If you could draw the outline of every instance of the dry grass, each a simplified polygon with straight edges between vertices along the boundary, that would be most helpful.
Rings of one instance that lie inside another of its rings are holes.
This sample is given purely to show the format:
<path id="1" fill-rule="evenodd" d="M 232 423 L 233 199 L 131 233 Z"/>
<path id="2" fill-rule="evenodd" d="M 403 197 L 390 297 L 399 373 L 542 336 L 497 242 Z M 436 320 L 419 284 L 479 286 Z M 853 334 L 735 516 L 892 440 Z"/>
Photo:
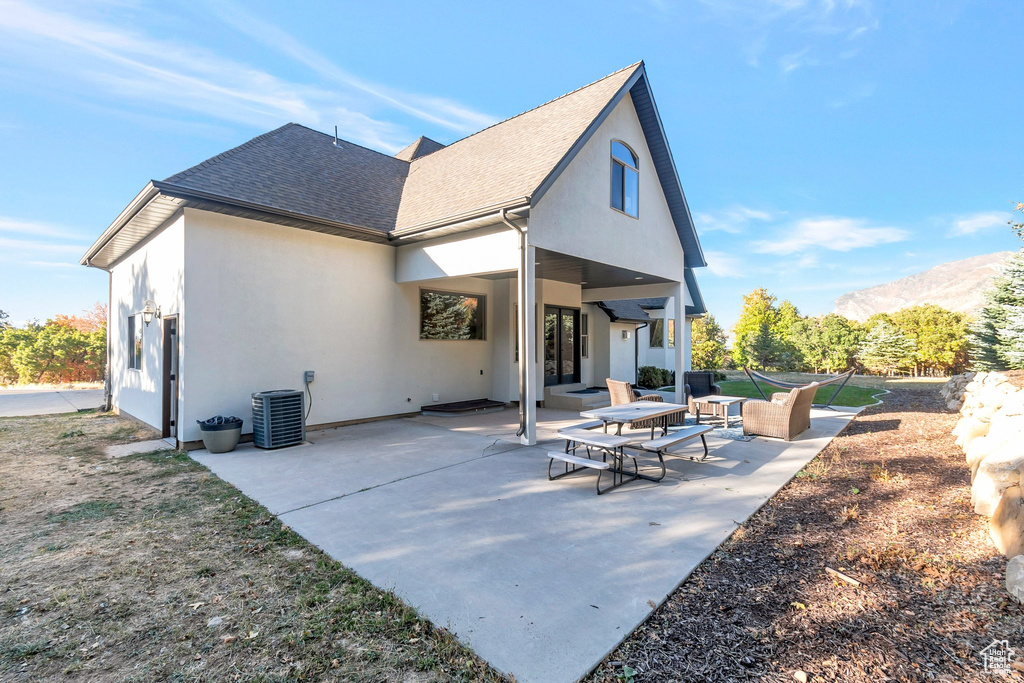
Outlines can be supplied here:
<path id="1" fill-rule="evenodd" d="M 0 419 L 0 676 L 5 680 L 268 680 L 428 681 L 433 680 L 496 680 L 500 677 L 444 630 L 430 624 L 390 593 L 377 589 L 303 540 L 264 509 L 181 453 L 166 450 L 111 461 L 102 450 L 108 443 L 152 436 L 132 423 L 108 414 L 86 414 Z"/>

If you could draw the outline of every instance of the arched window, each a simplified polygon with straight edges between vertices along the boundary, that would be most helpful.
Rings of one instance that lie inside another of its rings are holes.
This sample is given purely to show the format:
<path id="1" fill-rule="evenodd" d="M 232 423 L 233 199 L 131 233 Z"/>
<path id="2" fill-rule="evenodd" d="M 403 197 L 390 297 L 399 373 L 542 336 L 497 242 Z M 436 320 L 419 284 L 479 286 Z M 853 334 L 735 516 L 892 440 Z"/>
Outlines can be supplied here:
<path id="1" fill-rule="evenodd" d="M 611 172 L 611 207 L 633 217 L 638 217 L 639 180 L 637 155 L 625 144 L 614 139 L 611 144 L 612 167 Z"/>

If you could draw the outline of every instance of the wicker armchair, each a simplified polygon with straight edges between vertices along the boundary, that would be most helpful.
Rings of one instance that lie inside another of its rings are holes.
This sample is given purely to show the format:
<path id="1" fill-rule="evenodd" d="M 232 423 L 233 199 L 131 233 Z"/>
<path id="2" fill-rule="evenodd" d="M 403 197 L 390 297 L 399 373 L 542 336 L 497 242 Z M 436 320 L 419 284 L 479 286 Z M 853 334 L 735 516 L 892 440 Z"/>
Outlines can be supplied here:
<path id="1" fill-rule="evenodd" d="M 773 393 L 770 401 L 752 400 L 744 402 L 741 407 L 744 435 L 758 435 L 779 438 L 789 441 L 810 427 L 810 412 L 818 385 L 816 381 L 804 387 L 785 392 Z"/>
<path id="2" fill-rule="evenodd" d="M 663 402 L 663 398 L 658 394 L 636 395 L 629 382 L 613 380 L 609 378 L 606 382 L 610 395 L 612 406 L 625 404 L 637 401 L 644 401 Z M 650 429 L 654 427 L 662 427 L 665 422 L 666 417 L 637 421 L 628 424 L 630 429 Z M 686 410 L 667 415 L 668 425 L 683 424 L 685 420 Z"/>
<path id="3" fill-rule="evenodd" d="M 722 388 L 714 382 L 715 376 L 714 372 L 706 371 L 691 371 L 684 373 L 685 389 L 685 394 L 688 408 L 691 413 L 696 414 L 697 410 L 693 399 L 711 395 L 722 395 Z"/>

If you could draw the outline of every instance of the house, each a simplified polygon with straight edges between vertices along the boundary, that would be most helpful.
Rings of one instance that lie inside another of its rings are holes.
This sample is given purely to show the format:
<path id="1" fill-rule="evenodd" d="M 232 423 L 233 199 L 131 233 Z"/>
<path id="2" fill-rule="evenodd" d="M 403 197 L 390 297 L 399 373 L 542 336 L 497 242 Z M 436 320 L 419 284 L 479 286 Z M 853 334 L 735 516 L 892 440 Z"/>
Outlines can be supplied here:
<path id="1" fill-rule="evenodd" d="M 645 335 L 644 363 L 688 368 L 689 318 L 704 312 L 692 269 L 706 265 L 642 62 L 446 146 L 423 137 L 393 157 L 290 123 L 161 181 L 150 181 L 89 249 L 80 263 L 109 272 L 109 390 L 113 408 L 158 428 L 187 447 L 202 438 L 196 422 L 217 414 L 242 416 L 251 432 L 251 393 L 263 390 L 304 387 L 304 371 L 314 370 L 307 424 L 314 427 L 406 414 L 425 404 L 486 397 L 520 404 L 523 444 L 536 443 L 536 405 L 552 392 L 603 383 L 606 376 L 632 380 L 637 358 L 636 334 Z M 650 348 L 650 322 L 673 330 L 674 344 Z M 607 302 L 635 303 L 633 316 L 619 317 Z"/>

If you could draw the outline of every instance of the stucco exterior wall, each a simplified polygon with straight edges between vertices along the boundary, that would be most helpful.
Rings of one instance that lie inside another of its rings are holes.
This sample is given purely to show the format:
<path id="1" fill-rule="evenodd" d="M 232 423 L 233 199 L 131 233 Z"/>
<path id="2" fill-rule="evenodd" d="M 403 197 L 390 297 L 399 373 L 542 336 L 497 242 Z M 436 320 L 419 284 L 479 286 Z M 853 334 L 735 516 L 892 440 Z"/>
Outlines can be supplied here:
<path id="1" fill-rule="evenodd" d="M 184 375 L 183 441 L 201 438 L 195 421 L 216 414 L 234 414 L 245 419 L 244 432 L 251 432 L 251 392 L 284 388 L 303 389 L 303 370 L 315 370 L 309 425 L 416 411 L 437 393 L 441 402 L 488 396 L 492 390 L 493 283 L 487 279 L 459 278 L 430 283 L 428 287 L 487 295 L 486 341 L 419 340 L 419 285 L 396 283 L 394 248 L 201 211 L 185 210 L 186 297 L 190 304 L 183 352 L 189 363 Z"/>
<path id="2" fill-rule="evenodd" d="M 683 251 L 631 98 L 627 96 L 613 110 L 582 149 L 530 212 L 530 240 L 535 246 L 679 281 L 683 278 Z M 611 168 L 611 140 L 621 140 L 630 146 L 639 157 L 639 218 L 633 218 L 610 208 Z"/>
<path id="3" fill-rule="evenodd" d="M 399 246 L 396 251 L 396 281 L 401 282 L 412 282 L 440 278 L 482 274 L 517 270 L 519 263 L 519 237 L 509 227 L 499 226 L 443 238 Z"/>
<path id="4" fill-rule="evenodd" d="M 637 325 L 630 323 L 609 323 L 609 378 L 621 381 L 635 382 L 635 349 L 634 342 Z M 646 333 L 646 328 L 640 330 L 640 334 Z M 623 333 L 628 333 L 628 338 L 623 338 Z"/>
<path id="5" fill-rule="evenodd" d="M 179 340 L 187 334 L 182 323 L 184 308 L 184 216 L 179 214 L 111 268 L 111 293 L 109 326 L 110 350 L 109 364 L 113 406 L 159 429 L 162 421 L 162 327 L 163 321 L 155 318 L 148 327 L 138 318 L 137 323 L 142 332 L 142 369 L 136 370 L 128 368 L 129 359 L 128 316 L 141 312 L 147 299 L 155 301 L 163 316 L 179 315 Z M 179 370 L 185 371 L 185 360 L 181 357 Z"/>

